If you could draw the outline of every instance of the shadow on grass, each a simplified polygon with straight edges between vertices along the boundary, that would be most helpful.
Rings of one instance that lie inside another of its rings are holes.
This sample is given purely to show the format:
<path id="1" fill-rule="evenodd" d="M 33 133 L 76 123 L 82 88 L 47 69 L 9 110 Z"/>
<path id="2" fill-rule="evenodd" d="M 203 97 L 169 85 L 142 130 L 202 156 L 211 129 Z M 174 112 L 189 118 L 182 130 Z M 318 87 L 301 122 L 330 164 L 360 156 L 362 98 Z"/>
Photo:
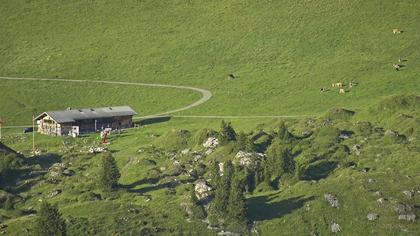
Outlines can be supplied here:
<path id="1" fill-rule="evenodd" d="M 249 199 L 248 204 L 249 208 L 248 213 L 250 219 L 257 221 L 269 220 L 287 215 L 300 208 L 303 207 L 306 202 L 314 200 L 314 196 L 306 197 L 300 196 L 287 199 L 277 202 L 270 202 L 275 198 L 273 193 L 273 195 L 264 196 L 260 196 Z"/>
<path id="2" fill-rule="evenodd" d="M 127 185 L 121 185 L 121 187 L 127 189 L 128 192 L 133 193 L 144 194 L 149 192 L 158 190 L 166 188 L 170 189 L 174 189 L 176 187 L 181 184 L 189 183 L 189 181 L 187 180 L 171 180 L 163 183 L 157 184 L 161 179 L 165 178 L 165 176 L 160 176 L 162 177 L 154 178 L 148 178 L 137 181 Z M 151 185 L 140 188 L 136 188 L 139 186 L 144 184 L 149 184 Z"/>
<path id="3" fill-rule="evenodd" d="M 46 169 L 52 166 L 54 163 L 61 162 L 61 157 L 58 155 L 53 153 L 49 153 L 47 154 L 46 154 L 38 156 L 30 157 L 26 159 L 27 164 L 31 165 L 35 165 L 38 164 L 44 169 Z"/>
<path id="4" fill-rule="evenodd" d="M 160 117 L 156 117 L 146 118 L 142 120 L 134 122 L 134 124 L 140 125 L 141 126 L 148 125 L 170 121 L 171 117 L 172 116 L 158 116 Z"/>
<path id="5" fill-rule="evenodd" d="M 134 182 L 130 184 L 124 185 L 120 185 L 124 188 L 129 189 L 129 190 L 141 185 L 146 184 L 154 184 L 158 182 L 162 177 L 157 177 L 153 178 L 145 178 Z"/>

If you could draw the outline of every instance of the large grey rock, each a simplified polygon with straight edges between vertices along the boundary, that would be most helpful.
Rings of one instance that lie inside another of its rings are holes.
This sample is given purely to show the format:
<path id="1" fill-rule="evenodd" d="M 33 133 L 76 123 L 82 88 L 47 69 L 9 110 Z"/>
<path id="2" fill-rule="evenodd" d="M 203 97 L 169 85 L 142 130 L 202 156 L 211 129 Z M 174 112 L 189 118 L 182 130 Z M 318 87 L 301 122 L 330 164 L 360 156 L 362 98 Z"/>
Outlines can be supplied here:
<path id="1" fill-rule="evenodd" d="M 408 211 L 411 211 L 412 208 L 408 205 L 404 204 L 398 204 L 394 207 L 394 211 L 399 214 L 400 214 L 404 213 Z"/>
<path id="2" fill-rule="evenodd" d="M 341 228 L 339 224 L 334 222 L 333 222 L 330 227 L 331 231 L 331 232 L 336 233 L 337 233 L 341 232 Z"/>
<path id="3" fill-rule="evenodd" d="M 324 199 L 329 203 L 331 207 L 338 208 L 340 207 L 340 204 L 337 197 L 331 194 L 327 193 L 328 194 L 324 194 Z"/>
<path id="4" fill-rule="evenodd" d="M 213 149 L 217 148 L 219 144 L 219 140 L 218 139 L 214 137 L 211 137 L 207 139 L 203 144 L 204 147 L 206 148 Z"/>
<path id="5" fill-rule="evenodd" d="M 238 165 L 247 167 L 254 170 L 258 168 L 263 160 L 266 158 L 266 155 L 261 153 L 259 153 L 239 151 L 235 156 L 234 163 L 238 164 Z"/>
<path id="6" fill-rule="evenodd" d="M 404 193 L 403 194 L 409 199 L 412 199 L 410 198 L 414 197 L 414 191 L 413 190 L 409 191 L 410 190 L 406 190 L 402 192 Z"/>
<path id="7" fill-rule="evenodd" d="M 399 215 L 398 218 L 400 220 L 410 221 L 414 222 L 416 219 L 416 215 L 413 213 L 406 213 L 408 214 Z"/>
<path id="8" fill-rule="evenodd" d="M 62 176 L 64 172 L 67 168 L 67 166 L 63 163 L 54 163 L 49 169 L 49 176 L 54 178 Z"/>
<path id="9" fill-rule="evenodd" d="M 194 191 L 195 189 L 195 193 L 198 199 L 201 200 L 205 199 L 210 196 L 211 191 L 212 189 L 205 180 L 198 180 L 195 184 Z"/>
<path id="10" fill-rule="evenodd" d="M 50 198 L 52 198 L 62 193 L 62 190 L 58 189 L 55 190 L 50 193 Z"/>
<path id="11" fill-rule="evenodd" d="M 190 149 L 188 148 L 183 150 L 182 149 L 181 154 L 186 155 L 190 152 Z"/>
<path id="12" fill-rule="evenodd" d="M 88 151 L 93 154 L 98 153 L 106 152 L 107 148 L 106 150 L 106 147 L 90 147 Z"/>
<path id="13" fill-rule="evenodd" d="M 380 216 L 376 213 L 370 213 L 367 215 L 367 219 L 370 221 L 373 221 L 378 219 L 379 217 Z"/>

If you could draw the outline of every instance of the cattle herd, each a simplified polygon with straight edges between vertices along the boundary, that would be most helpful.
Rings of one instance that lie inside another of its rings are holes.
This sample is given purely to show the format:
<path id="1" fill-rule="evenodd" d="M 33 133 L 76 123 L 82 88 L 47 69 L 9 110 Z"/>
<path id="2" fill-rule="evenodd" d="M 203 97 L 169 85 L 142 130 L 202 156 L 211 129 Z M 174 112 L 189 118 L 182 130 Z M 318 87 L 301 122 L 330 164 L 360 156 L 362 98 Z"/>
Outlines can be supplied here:
<path id="1" fill-rule="evenodd" d="M 338 88 L 338 90 L 340 94 L 344 94 L 350 90 L 347 89 L 346 91 L 345 87 L 346 85 L 341 82 L 334 82 L 336 83 L 332 83 L 331 86 L 333 88 Z M 395 70 L 398 71 L 400 70 L 403 65 L 399 64 L 400 63 L 404 61 L 402 59 L 398 59 L 398 63 L 392 65 Z M 394 28 L 392 31 L 394 35 L 396 34 L 400 34 L 403 32 L 402 30 L 398 28 Z M 357 83 L 353 81 L 350 81 L 348 84 L 348 88 L 350 89 L 357 85 Z M 329 89 L 324 87 L 320 87 L 320 92 L 324 92 L 329 91 Z"/>

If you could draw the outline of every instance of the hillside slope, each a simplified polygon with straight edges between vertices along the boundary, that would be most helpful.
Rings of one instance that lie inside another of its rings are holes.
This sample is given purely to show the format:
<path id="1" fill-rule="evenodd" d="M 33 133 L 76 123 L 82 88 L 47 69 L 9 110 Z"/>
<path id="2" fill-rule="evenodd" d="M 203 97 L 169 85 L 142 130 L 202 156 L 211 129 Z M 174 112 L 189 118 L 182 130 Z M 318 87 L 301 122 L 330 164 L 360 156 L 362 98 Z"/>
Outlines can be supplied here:
<path id="1" fill-rule="evenodd" d="M 10 1 L 3 0 L 0 6 L 0 74 L 4 76 L 116 80 L 191 85 L 211 90 L 215 96 L 208 104 L 183 113 L 207 115 L 256 115 L 319 114 L 333 106 L 344 106 L 354 109 L 367 106 L 371 102 L 388 95 L 414 93 L 420 90 L 417 76 L 420 71 L 420 21 L 420 3 L 416 1 L 367 1 L 357 0 L 335 1 L 331 0 L 309 1 L 204 1 L 119 1 L 26 1 L 22 0 Z M 358 86 L 351 89 L 349 93 L 339 95 L 335 89 L 325 93 L 318 92 L 321 87 L 329 87 L 332 82 L 342 81 L 346 83 L 352 80 L 358 82 Z M 22 87 L 24 93 L 41 99 L 46 91 Z M 398 73 L 391 67 L 400 57 L 404 66 Z M 111 101 L 118 101 L 121 93 L 106 94 Z M 392 35 L 392 29 L 398 27 L 404 30 L 402 34 Z M 131 95 L 126 101 L 129 105 L 137 103 Z M 238 78 L 232 81 L 226 78 L 231 72 Z M 0 100 L 13 99 L 8 95 L 2 94 Z M 142 107 L 156 107 L 149 102 Z M 89 98 L 93 106 L 99 102 Z M 158 91 L 164 97 L 164 91 Z M 27 109 L 23 114 L 30 114 Z"/>

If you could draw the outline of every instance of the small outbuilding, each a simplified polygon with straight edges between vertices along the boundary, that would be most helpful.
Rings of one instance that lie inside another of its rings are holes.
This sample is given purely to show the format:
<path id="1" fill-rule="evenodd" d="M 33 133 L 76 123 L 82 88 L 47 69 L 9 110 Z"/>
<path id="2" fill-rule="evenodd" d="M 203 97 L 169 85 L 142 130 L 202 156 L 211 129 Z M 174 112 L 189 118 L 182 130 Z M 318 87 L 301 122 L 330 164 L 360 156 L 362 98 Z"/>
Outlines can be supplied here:
<path id="1" fill-rule="evenodd" d="M 100 131 L 106 128 L 116 129 L 120 129 L 132 127 L 132 117 L 137 114 L 130 106 L 118 106 L 116 107 L 88 108 L 89 109 L 69 109 L 61 111 L 50 111 L 44 112 L 35 118 L 38 128 L 38 133 L 56 136 L 69 135 L 76 136 L 80 134 Z"/>

